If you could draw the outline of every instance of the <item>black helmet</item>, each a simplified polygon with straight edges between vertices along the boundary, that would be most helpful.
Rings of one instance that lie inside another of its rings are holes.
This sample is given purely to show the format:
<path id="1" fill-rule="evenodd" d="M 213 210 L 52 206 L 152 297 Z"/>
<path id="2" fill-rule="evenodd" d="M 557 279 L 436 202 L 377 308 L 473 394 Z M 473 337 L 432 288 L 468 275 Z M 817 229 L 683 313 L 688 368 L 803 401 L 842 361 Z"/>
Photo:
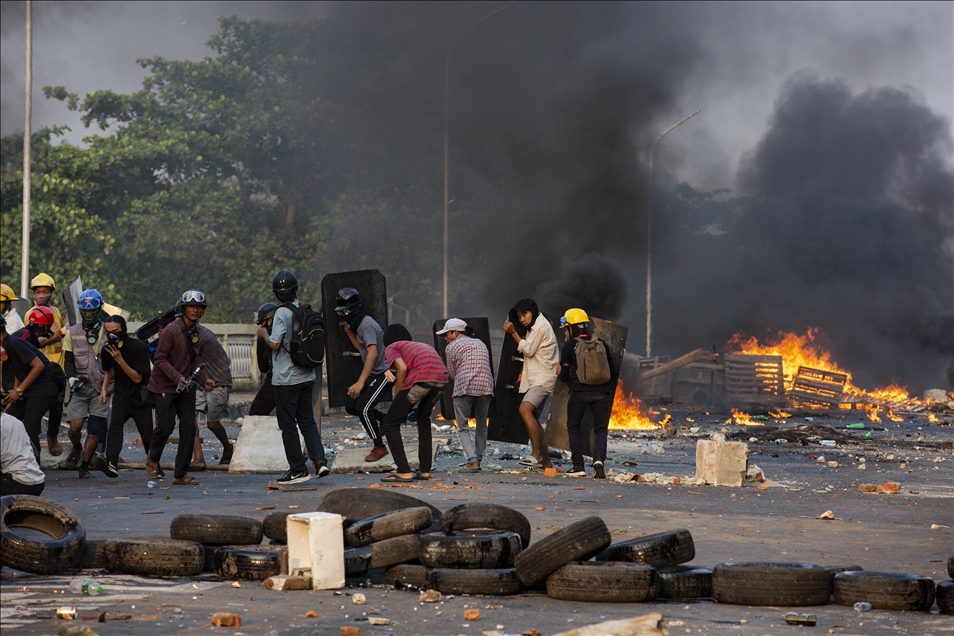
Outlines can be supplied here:
<path id="1" fill-rule="evenodd" d="M 178 303 L 181 307 L 190 306 L 199 306 L 203 308 L 207 307 L 206 297 L 204 293 L 195 289 L 190 289 L 183 293 Z"/>
<path id="2" fill-rule="evenodd" d="M 267 302 L 258 307 L 260 308 L 255 313 L 255 323 L 258 325 L 262 325 L 265 319 L 273 316 L 278 307 L 275 303 Z"/>
<path id="3" fill-rule="evenodd" d="M 181 298 L 176 301 L 173 309 L 175 317 L 180 317 L 183 315 L 183 311 L 181 302 Z"/>
<path id="4" fill-rule="evenodd" d="M 272 286 L 273 291 L 278 299 L 282 303 L 294 300 L 296 298 L 299 281 L 296 275 L 291 270 L 283 269 L 274 276 Z"/>
<path id="5" fill-rule="evenodd" d="M 361 306 L 362 300 L 358 290 L 352 287 L 346 287 L 339 290 L 336 299 L 336 303 L 335 312 L 342 316 L 346 315 L 350 313 Z"/>

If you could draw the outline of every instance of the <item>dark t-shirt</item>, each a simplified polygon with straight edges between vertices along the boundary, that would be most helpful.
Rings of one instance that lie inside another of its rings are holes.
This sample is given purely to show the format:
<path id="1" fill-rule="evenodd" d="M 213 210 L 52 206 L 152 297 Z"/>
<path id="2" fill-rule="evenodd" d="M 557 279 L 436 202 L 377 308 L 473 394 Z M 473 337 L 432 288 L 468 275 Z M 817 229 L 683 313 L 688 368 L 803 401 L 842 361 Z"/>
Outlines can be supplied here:
<path id="1" fill-rule="evenodd" d="M 147 346 L 137 339 L 126 337 L 120 350 L 123 358 L 129 367 L 142 375 L 142 380 L 138 383 L 134 382 L 108 352 L 104 350 L 101 356 L 102 371 L 114 370 L 114 395 L 121 397 L 135 406 L 143 406 L 141 395 L 141 386 L 147 386 L 150 378 L 151 369 Z"/>
<path id="2" fill-rule="evenodd" d="M 17 380 L 22 383 L 31 372 L 31 361 L 38 357 L 45 367 L 49 361 L 39 350 L 27 341 L 17 337 L 7 336 L 4 343 L 4 348 L 7 352 L 8 358 L 3 367 L 10 365 Z M 59 390 L 55 382 L 44 373 L 39 376 L 24 392 L 20 399 L 38 397 L 55 396 L 59 394 Z"/>

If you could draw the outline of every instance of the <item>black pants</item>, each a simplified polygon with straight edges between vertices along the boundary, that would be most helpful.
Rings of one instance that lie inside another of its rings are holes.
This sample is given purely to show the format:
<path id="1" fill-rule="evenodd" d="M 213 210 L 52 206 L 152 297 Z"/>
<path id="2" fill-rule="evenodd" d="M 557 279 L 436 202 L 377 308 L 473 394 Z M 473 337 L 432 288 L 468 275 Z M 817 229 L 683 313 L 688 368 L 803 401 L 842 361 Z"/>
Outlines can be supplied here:
<path id="1" fill-rule="evenodd" d="M 270 373 L 264 375 L 263 382 L 252 402 L 249 409 L 248 415 L 256 416 L 264 416 L 268 415 L 276 408 L 275 393 L 272 383 L 272 374 Z"/>
<path id="2" fill-rule="evenodd" d="M 410 469 L 404 448 L 400 430 L 401 425 L 405 422 L 414 405 L 409 401 L 408 396 L 411 386 L 400 391 L 395 397 L 384 419 L 383 426 L 388 443 L 390 452 L 396 464 L 396 473 L 409 473 Z M 419 447 L 420 472 L 429 473 L 432 466 L 432 436 L 430 416 L 433 409 L 442 394 L 443 388 L 434 388 L 418 402 L 417 422 Z"/>
<path id="3" fill-rule="evenodd" d="M 605 461 L 607 449 L 608 426 L 612 408 L 614 394 L 602 391 L 572 391 L 569 395 L 567 407 L 567 429 L 573 466 L 582 466 L 584 462 L 583 458 L 581 432 L 581 421 L 588 405 L 593 415 L 593 429 L 595 440 L 593 449 L 593 461 Z"/>
<path id="4" fill-rule="evenodd" d="M 123 442 L 123 432 L 126 420 L 133 419 L 148 455 L 153 435 L 152 409 L 147 405 L 137 406 L 122 396 L 114 393 L 113 398 L 111 415 L 106 436 L 106 455 L 108 460 L 115 465 L 118 461 Z"/>
<path id="5" fill-rule="evenodd" d="M 307 469 L 306 462 L 301 450 L 299 431 L 317 472 L 318 467 L 326 464 L 323 446 L 317 424 L 314 417 L 312 400 L 314 381 L 291 385 L 275 385 L 276 415 L 281 432 L 284 451 L 291 470 L 297 472 Z"/>
<path id="6" fill-rule="evenodd" d="M 45 483 L 30 485 L 23 484 L 17 481 L 9 474 L 3 474 L 0 480 L 0 496 L 15 495 L 22 494 L 38 496 L 43 492 Z"/>
<path id="7" fill-rule="evenodd" d="M 36 396 L 19 399 L 9 407 L 8 414 L 22 421 L 29 438 L 37 453 L 40 449 L 40 443 L 39 439 L 43 415 L 52 409 L 53 404 L 59 397 L 55 396 Z"/>
<path id="8" fill-rule="evenodd" d="M 179 423 L 179 440 L 175 463 L 174 477 L 179 478 L 185 476 L 193 456 L 193 445 L 196 434 L 195 414 L 196 388 L 184 393 L 153 394 L 156 413 L 156 424 L 148 454 L 148 459 L 159 464 L 164 449 L 171 434 L 175 429 L 177 416 Z"/>
<path id="9" fill-rule="evenodd" d="M 348 414 L 358 417 L 367 433 L 377 447 L 383 444 L 380 435 L 378 424 L 385 416 L 374 407 L 381 401 L 386 401 L 391 398 L 391 385 L 386 379 L 383 373 L 369 376 L 362 391 L 356 399 L 349 396 L 345 404 L 345 409 Z"/>
<path id="10" fill-rule="evenodd" d="M 57 399 L 52 402 L 49 408 L 47 434 L 48 438 L 57 438 L 62 419 L 63 413 L 63 406 L 67 381 L 65 374 L 58 364 L 51 362 L 46 365 L 44 373 L 55 382 L 60 393 Z"/>

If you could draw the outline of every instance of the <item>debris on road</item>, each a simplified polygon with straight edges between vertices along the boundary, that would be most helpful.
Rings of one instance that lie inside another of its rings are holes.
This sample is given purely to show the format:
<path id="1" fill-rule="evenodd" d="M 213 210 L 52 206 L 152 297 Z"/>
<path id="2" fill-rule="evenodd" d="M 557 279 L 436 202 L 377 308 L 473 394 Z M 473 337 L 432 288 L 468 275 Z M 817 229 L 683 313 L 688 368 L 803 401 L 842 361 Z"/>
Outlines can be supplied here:
<path id="1" fill-rule="evenodd" d="M 668 636 L 669 631 L 661 613 L 655 612 L 632 618 L 612 620 L 586 626 L 557 634 L 554 636 Z"/>
<path id="2" fill-rule="evenodd" d="M 870 494 L 896 494 L 900 492 L 902 485 L 897 482 L 888 482 L 881 484 L 863 484 L 859 485 L 858 490 L 859 493 Z"/>
<path id="3" fill-rule="evenodd" d="M 211 619 L 212 626 L 220 627 L 241 627 L 241 618 L 238 614 L 223 612 L 216 612 Z"/>

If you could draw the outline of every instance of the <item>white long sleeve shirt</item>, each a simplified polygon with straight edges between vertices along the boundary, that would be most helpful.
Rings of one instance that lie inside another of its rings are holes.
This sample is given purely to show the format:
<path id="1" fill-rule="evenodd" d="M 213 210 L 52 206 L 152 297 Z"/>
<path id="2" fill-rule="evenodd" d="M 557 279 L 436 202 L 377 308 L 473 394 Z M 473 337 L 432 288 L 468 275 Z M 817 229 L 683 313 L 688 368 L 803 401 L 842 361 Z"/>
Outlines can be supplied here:
<path id="1" fill-rule="evenodd" d="M 530 387 L 539 386 L 551 393 L 556 384 L 560 361 L 560 356 L 554 332 L 550 324 L 542 314 L 538 314 L 537 318 L 524 338 L 518 343 L 518 352 L 524 355 L 524 363 L 519 392 L 524 394 Z"/>

